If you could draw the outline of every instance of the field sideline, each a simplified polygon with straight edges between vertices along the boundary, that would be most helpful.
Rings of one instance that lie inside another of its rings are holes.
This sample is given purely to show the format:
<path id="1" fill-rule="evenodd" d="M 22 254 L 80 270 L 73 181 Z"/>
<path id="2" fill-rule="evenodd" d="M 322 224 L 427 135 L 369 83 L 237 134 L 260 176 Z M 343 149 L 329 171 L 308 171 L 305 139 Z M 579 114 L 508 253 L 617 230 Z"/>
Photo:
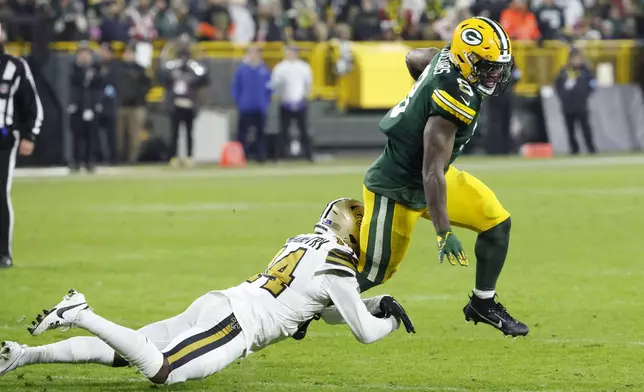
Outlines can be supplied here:
<path id="1" fill-rule="evenodd" d="M 528 339 L 506 339 L 491 327 L 465 324 L 461 310 L 473 285 L 475 265 L 465 268 L 437 264 L 433 230 L 428 222 L 419 222 L 407 259 L 391 282 L 366 294 L 391 293 L 404 304 L 417 327 L 414 337 L 398 331 L 383 341 L 365 347 L 356 342 L 346 327 L 313 323 L 305 341 L 288 340 L 255 354 L 206 380 L 168 388 L 179 391 L 476 391 L 497 392 L 644 391 L 644 301 L 640 300 L 644 273 L 641 239 L 644 217 L 644 156 L 557 158 L 549 161 L 473 158 L 459 160 L 457 167 L 471 172 L 490 186 L 514 217 L 510 254 L 498 288 L 501 302 L 533 329 Z M 83 292 L 99 314 L 134 328 L 177 314 L 205 291 L 232 286 L 263 269 L 288 236 L 309 231 L 327 201 L 342 196 L 361 198 L 361 181 L 368 159 L 344 159 L 315 165 L 289 164 L 229 170 L 208 167 L 191 170 L 174 170 L 162 167 L 100 169 L 97 175 L 66 176 L 64 170 L 17 170 L 13 191 L 16 214 L 15 269 L 0 272 L 0 340 L 14 340 L 31 345 L 44 344 L 81 333 L 53 331 L 35 339 L 25 331 L 30 319 L 44 307 L 52 307 L 71 286 Z M 53 365 L 25 367 L 0 378 L 0 391 L 149 391 L 151 385 L 133 369 L 113 369 L 92 365 Z M 475 234 L 462 230 L 457 231 L 473 261 Z"/>

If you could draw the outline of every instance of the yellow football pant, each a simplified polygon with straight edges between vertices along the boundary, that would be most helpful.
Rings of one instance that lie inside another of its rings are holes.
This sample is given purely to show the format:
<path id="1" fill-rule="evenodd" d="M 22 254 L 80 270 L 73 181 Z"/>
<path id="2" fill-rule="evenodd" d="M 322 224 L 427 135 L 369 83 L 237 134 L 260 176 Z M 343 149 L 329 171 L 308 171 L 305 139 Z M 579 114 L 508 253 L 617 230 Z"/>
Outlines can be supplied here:
<path id="1" fill-rule="evenodd" d="M 418 219 L 422 217 L 430 219 L 427 209 L 412 209 L 389 198 L 373 193 L 363 186 L 363 195 L 365 211 L 360 234 L 360 261 L 358 269 L 362 276 L 361 286 L 370 287 L 384 283 L 396 272 L 410 245 L 411 234 Z M 447 194 L 447 209 L 452 225 L 467 228 L 477 232 L 487 231 L 510 217 L 510 215 L 500 203 L 492 190 L 474 176 L 451 166 L 446 174 Z M 364 282 L 365 277 L 368 282 Z"/>

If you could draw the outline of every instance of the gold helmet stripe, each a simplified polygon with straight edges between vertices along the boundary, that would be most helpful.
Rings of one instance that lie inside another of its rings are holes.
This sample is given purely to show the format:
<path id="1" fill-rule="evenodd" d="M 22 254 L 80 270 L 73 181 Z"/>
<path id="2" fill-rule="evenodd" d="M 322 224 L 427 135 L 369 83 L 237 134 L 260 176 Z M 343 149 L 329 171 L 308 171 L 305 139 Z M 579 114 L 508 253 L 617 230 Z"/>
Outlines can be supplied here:
<path id="1" fill-rule="evenodd" d="M 482 20 L 492 27 L 495 31 L 501 45 L 500 49 L 503 56 L 509 54 L 510 47 L 509 42 L 510 42 L 509 38 L 503 28 L 496 22 L 485 17 L 476 17 L 476 19 Z"/>

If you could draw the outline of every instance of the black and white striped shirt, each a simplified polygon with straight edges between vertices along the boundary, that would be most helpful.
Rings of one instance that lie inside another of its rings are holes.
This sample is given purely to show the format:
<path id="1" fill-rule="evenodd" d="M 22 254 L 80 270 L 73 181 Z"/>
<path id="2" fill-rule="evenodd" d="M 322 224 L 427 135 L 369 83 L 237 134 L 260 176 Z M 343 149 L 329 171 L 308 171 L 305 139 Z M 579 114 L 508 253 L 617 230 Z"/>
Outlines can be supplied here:
<path id="1" fill-rule="evenodd" d="M 0 52 L 0 132 L 5 134 L 19 131 L 21 139 L 35 141 L 40 133 L 43 121 L 43 109 L 32 73 L 26 61 L 22 58 Z"/>

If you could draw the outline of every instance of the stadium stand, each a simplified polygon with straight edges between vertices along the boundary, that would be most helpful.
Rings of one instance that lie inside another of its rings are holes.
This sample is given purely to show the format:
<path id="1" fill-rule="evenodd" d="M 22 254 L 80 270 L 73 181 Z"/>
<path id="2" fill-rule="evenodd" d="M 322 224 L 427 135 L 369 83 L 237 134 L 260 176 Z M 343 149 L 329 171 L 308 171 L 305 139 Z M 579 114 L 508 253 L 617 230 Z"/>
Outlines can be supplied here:
<path id="1" fill-rule="evenodd" d="M 66 73 L 72 56 L 81 41 L 89 41 L 90 47 L 98 49 L 101 43 L 110 43 L 118 58 L 126 44 L 140 43 L 149 57 L 148 72 L 155 82 L 147 97 L 150 108 L 146 130 L 164 123 L 155 121 L 154 113 L 163 107 L 164 92 L 156 79 L 159 62 L 172 55 L 176 40 L 195 42 L 192 46 L 193 55 L 207 66 L 212 76 L 210 86 L 202 93 L 205 107 L 235 109 L 227 93 L 232 72 L 243 58 L 247 44 L 258 41 L 262 47 L 264 60 L 269 69 L 282 59 L 284 43 L 296 41 L 301 57 L 310 63 L 314 76 L 311 99 L 333 101 L 311 109 L 327 122 L 342 122 L 341 113 L 358 109 L 385 110 L 400 98 L 398 93 L 386 96 L 387 88 L 377 92 L 365 85 L 378 79 L 373 77 L 386 72 L 390 84 L 399 84 L 403 91 L 412 83 L 395 60 L 401 51 L 410 48 L 444 45 L 455 25 L 465 18 L 478 15 L 500 20 L 515 40 L 516 66 L 522 73 L 513 89 L 519 97 L 536 97 L 542 86 L 551 84 L 561 68 L 566 63 L 571 44 L 578 47 L 590 64 L 609 64 L 614 84 L 642 84 L 641 65 L 644 60 L 638 40 L 644 39 L 644 0 L 391 0 L 160 0 L 106 1 L 84 0 L 0 0 L 0 21 L 5 27 L 8 52 L 29 56 L 42 74 L 41 83 L 51 85 L 43 87 L 60 93 L 51 102 L 58 102 L 59 112 L 64 112 L 67 96 L 60 75 Z M 357 130 L 350 136 L 334 134 L 335 126 L 326 125 L 331 131 L 318 134 L 315 142 L 321 147 L 379 144 L 382 139 L 367 137 L 358 129 L 373 127 L 375 114 L 364 113 L 353 120 Z M 47 154 L 48 159 L 34 157 L 32 163 L 55 163 L 51 160 L 61 154 Z M 64 118 L 61 126 L 63 134 L 67 126 Z M 378 67 L 374 68 L 374 58 L 379 58 Z M 313 124 L 319 131 L 325 126 Z"/>

